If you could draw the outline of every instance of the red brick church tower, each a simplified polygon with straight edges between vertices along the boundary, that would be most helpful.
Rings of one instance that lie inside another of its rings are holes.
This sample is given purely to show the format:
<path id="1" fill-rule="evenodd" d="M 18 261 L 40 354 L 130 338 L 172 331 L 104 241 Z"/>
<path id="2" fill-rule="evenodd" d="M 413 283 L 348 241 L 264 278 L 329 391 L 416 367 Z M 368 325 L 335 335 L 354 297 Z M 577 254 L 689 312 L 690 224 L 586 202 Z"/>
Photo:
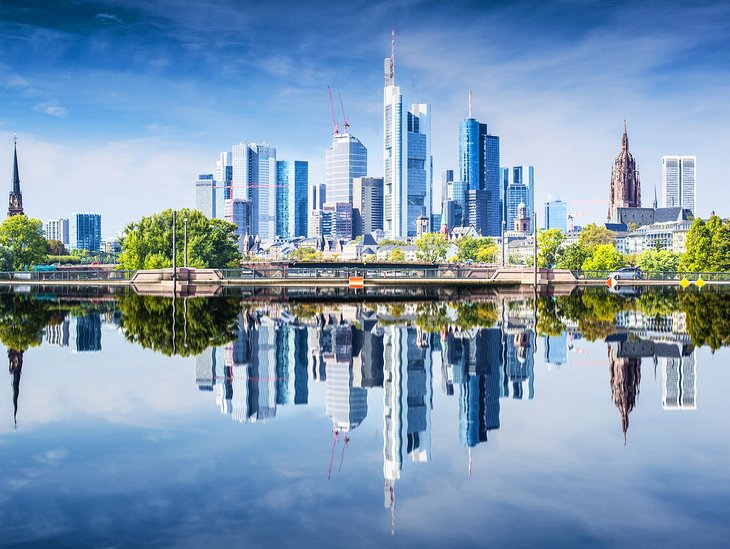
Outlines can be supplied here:
<path id="1" fill-rule="evenodd" d="M 617 212 L 618 208 L 629 207 L 641 207 L 641 190 L 638 170 L 636 168 L 636 163 L 633 157 L 629 151 L 626 123 L 624 123 L 624 131 L 622 139 L 622 146 L 613 166 L 611 178 L 608 216 L 607 221 L 611 222 L 617 220 Z"/>

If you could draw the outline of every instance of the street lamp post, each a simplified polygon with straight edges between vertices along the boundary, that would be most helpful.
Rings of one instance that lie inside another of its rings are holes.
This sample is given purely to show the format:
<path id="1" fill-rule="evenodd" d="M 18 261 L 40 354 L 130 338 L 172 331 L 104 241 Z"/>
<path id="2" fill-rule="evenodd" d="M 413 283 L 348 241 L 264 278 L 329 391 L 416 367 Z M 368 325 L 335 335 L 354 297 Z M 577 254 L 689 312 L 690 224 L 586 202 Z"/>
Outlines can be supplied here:
<path id="1" fill-rule="evenodd" d="M 176 292 L 177 275 L 176 270 L 176 258 L 177 260 L 176 251 L 176 211 L 173 210 L 172 217 L 172 255 L 173 271 L 172 275 L 173 281 L 173 296 L 175 296 Z"/>
<path id="2" fill-rule="evenodd" d="M 188 233 L 187 231 L 188 219 L 186 216 L 184 219 L 184 229 L 185 227 L 184 234 L 184 265 L 187 269 L 188 265 Z"/>

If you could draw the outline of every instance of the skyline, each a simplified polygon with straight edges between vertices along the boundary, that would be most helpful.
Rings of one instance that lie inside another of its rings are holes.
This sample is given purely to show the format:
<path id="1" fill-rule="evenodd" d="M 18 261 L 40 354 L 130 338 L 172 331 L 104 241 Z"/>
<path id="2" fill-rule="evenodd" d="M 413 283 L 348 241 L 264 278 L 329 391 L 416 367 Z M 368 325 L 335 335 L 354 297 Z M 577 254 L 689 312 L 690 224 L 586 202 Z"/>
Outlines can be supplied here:
<path id="1" fill-rule="evenodd" d="M 619 148 L 625 118 L 647 199 L 656 187 L 661 199 L 661 164 L 663 155 L 693 155 L 701 162 L 697 215 L 704 217 L 730 193 L 721 185 L 730 109 L 723 97 L 730 92 L 730 7 L 715 1 L 687 8 L 672 2 L 659 12 L 649 4 L 591 2 L 579 7 L 570 1 L 536 6 L 529 2 L 441 6 L 430 2 L 380 3 L 327 8 L 330 18 L 306 5 L 278 3 L 289 14 L 273 21 L 267 16 L 274 7 L 258 6 L 242 11 L 229 2 L 214 10 L 198 5 L 131 2 L 58 2 L 52 7 L 26 7 L 17 2 L 1 2 L 0 27 L 0 174 L 9 186 L 12 169 L 12 135 L 17 132 L 20 173 L 27 214 L 45 220 L 67 216 L 70 211 L 99 211 L 104 219 L 104 236 L 117 233 L 129 222 L 156 211 L 193 205 L 192 184 L 198 174 L 215 171 L 210 160 L 238 140 L 265 142 L 277 148 L 279 157 L 310 161 L 310 185 L 324 182 L 325 152 L 332 140 L 327 84 L 342 95 L 352 131 L 368 149 L 368 177 L 382 177 L 382 60 L 390 51 L 390 30 L 396 30 L 396 80 L 409 97 L 432 105 L 434 182 L 444 169 L 458 169 L 458 125 L 467 115 L 467 89 L 473 90 L 472 115 L 501 137 L 502 166 L 534 165 L 536 210 L 552 195 L 569 203 L 570 212 L 589 211 L 575 223 L 600 222 L 605 215 L 612 162 Z M 604 200 L 606 204 L 571 205 L 582 200 Z"/>

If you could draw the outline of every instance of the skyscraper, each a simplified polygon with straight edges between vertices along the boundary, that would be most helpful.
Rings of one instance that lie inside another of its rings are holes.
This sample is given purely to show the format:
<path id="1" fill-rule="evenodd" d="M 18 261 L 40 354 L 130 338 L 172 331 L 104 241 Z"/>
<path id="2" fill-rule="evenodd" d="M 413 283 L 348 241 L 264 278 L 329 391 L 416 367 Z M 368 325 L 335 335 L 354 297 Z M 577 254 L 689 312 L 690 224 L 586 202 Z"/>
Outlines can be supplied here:
<path id="1" fill-rule="evenodd" d="M 609 222 L 615 220 L 618 208 L 633 207 L 641 207 L 641 191 L 639 175 L 634 158 L 629 151 L 629 146 L 626 127 L 625 123 L 621 149 L 616 158 L 612 169 L 609 198 L 609 206 L 607 219 Z"/>
<path id="2" fill-rule="evenodd" d="M 433 182 L 431 148 L 431 110 L 429 104 L 413 104 L 408 111 L 399 87 L 395 85 L 394 71 L 395 63 L 395 41 L 393 33 L 391 57 L 385 59 L 384 120 L 384 231 L 392 238 L 401 238 L 414 237 L 416 233 L 416 219 L 423 215 L 431 217 L 431 191 Z"/>
<path id="3" fill-rule="evenodd" d="M 562 233 L 567 233 L 567 204 L 559 199 L 549 200 L 545 203 L 544 224 L 544 229 L 559 229 Z"/>
<path id="4" fill-rule="evenodd" d="M 369 234 L 375 231 L 383 229 L 383 178 L 377 178 L 363 177 L 353 179 L 353 236 L 356 237 L 365 234 Z"/>
<path id="5" fill-rule="evenodd" d="M 276 236 L 284 238 L 293 238 L 299 236 L 307 236 L 308 214 L 307 204 L 308 188 L 308 161 L 277 161 L 276 210 Z"/>
<path id="6" fill-rule="evenodd" d="M 500 209 L 501 223 L 505 226 L 505 230 L 511 230 L 506 226 L 507 216 L 507 191 L 509 184 L 509 168 L 500 168 L 499 172 L 500 174 L 499 188 L 500 192 Z"/>
<path id="7" fill-rule="evenodd" d="M 357 177 L 365 177 L 367 173 L 367 150 L 358 139 L 348 133 L 343 134 L 335 133 L 333 137 L 332 144 L 326 153 L 326 172 L 325 183 L 327 187 L 327 193 L 328 201 L 335 202 L 353 202 L 353 179 Z"/>
<path id="8" fill-rule="evenodd" d="M 16 215 L 22 215 L 24 214 L 18 167 L 17 152 L 17 137 L 14 137 L 14 156 L 13 175 L 11 191 L 9 197 L 8 217 Z"/>
<path id="9" fill-rule="evenodd" d="M 318 184 L 312 185 L 310 191 L 308 213 L 309 218 L 307 234 L 308 237 L 316 237 L 321 236 L 321 212 L 327 198 L 326 185 L 322 183 Z"/>
<path id="10" fill-rule="evenodd" d="M 688 209 L 694 214 L 696 201 L 696 156 L 664 156 L 662 159 L 662 206 L 666 208 L 673 207 L 678 207 Z"/>
<path id="11" fill-rule="evenodd" d="M 221 216 L 223 212 L 217 212 L 217 194 L 216 182 L 212 174 L 200 174 L 196 182 L 195 189 L 195 208 L 203 213 L 207 217 L 213 219 Z M 219 194 L 223 194 L 222 188 Z"/>
<path id="12" fill-rule="evenodd" d="M 276 235 L 276 148 L 260 144 L 242 142 L 233 146 L 231 152 L 231 185 L 230 198 L 250 201 L 251 208 L 251 227 L 249 234 L 256 234 L 263 240 L 272 241 Z M 219 163 L 221 170 L 225 169 L 223 156 Z"/>
<path id="13" fill-rule="evenodd" d="M 517 216 L 519 203 L 524 203 L 528 215 L 531 219 L 534 211 L 534 168 L 531 166 L 518 166 L 512 168 L 512 180 L 507 188 L 506 227 L 507 232 L 513 230 L 515 220 Z M 531 227 L 530 234 L 532 234 L 534 227 Z"/>
<path id="14" fill-rule="evenodd" d="M 99 252 L 101 241 L 101 215 L 96 213 L 79 213 L 73 212 L 69 220 L 69 232 L 70 240 L 69 244 L 71 249 L 81 249 L 93 252 Z"/>
<path id="15" fill-rule="evenodd" d="M 441 191 L 441 195 L 442 215 L 443 213 L 443 203 L 448 200 L 448 187 L 450 182 L 454 181 L 454 170 L 449 169 L 442 171 Z"/>
<path id="16" fill-rule="evenodd" d="M 251 234 L 252 214 L 250 201 L 239 199 L 229 199 L 225 201 L 225 209 L 223 218 L 227 221 L 236 225 L 235 233 L 238 239 L 238 245 L 239 251 L 243 251 L 245 236 Z"/>

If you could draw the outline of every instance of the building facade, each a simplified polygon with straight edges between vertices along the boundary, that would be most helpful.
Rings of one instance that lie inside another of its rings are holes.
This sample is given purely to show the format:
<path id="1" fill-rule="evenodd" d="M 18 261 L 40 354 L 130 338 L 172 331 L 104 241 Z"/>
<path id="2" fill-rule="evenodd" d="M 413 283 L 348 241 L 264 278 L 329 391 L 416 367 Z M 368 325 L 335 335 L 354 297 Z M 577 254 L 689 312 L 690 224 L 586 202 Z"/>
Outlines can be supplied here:
<path id="1" fill-rule="evenodd" d="M 512 179 L 506 190 L 506 217 L 505 230 L 510 232 L 513 228 L 517 216 L 519 204 L 523 203 L 530 218 L 534 209 L 534 168 L 531 166 L 517 166 L 512 169 Z M 531 227 L 530 234 L 532 234 L 533 227 Z"/>
<path id="2" fill-rule="evenodd" d="M 217 194 L 216 182 L 212 174 L 200 174 L 195 185 L 195 208 L 200 211 L 208 218 L 213 219 L 222 216 L 223 212 L 218 211 Z M 220 194 L 222 197 L 223 193 L 221 190 Z"/>
<path id="3" fill-rule="evenodd" d="M 97 253 L 100 251 L 101 239 L 101 215 L 96 213 L 81 213 L 73 212 L 69 220 L 69 245 L 70 249 L 79 249 Z"/>
<path id="4" fill-rule="evenodd" d="M 231 162 L 231 181 L 230 192 L 226 193 L 230 199 L 246 200 L 250 202 L 251 212 L 251 225 L 249 234 L 258 235 L 263 241 L 273 241 L 276 235 L 276 218 L 277 210 L 276 197 L 276 149 L 268 145 L 242 142 L 232 147 L 230 158 Z M 223 153 L 219 161 L 222 170 L 227 171 L 227 167 L 221 163 L 227 157 L 227 153 Z"/>
<path id="5" fill-rule="evenodd" d="M 662 161 L 662 204 L 664 208 L 677 207 L 688 209 L 694 214 L 696 201 L 696 156 L 663 156 Z"/>
<path id="6" fill-rule="evenodd" d="M 309 213 L 307 208 L 308 198 L 308 161 L 277 161 L 276 212 L 276 236 L 282 238 L 292 238 L 301 236 L 306 237 L 308 232 L 307 230 Z"/>
<path id="7" fill-rule="evenodd" d="M 251 234 L 250 230 L 252 222 L 252 216 L 251 205 L 249 201 L 240 199 L 229 199 L 225 201 L 225 208 L 224 219 L 229 222 L 235 224 L 237 228 L 235 232 L 238 239 L 238 245 L 239 251 L 243 251 L 244 245 L 244 237 Z"/>
<path id="8" fill-rule="evenodd" d="M 45 234 L 47 240 L 57 240 L 61 242 L 66 246 L 69 246 L 70 242 L 70 234 L 69 219 L 59 218 L 61 219 L 49 220 L 45 226 Z"/>
<path id="9" fill-rule="evenodd" d="M 618 208 L 627 208 L 641 207 L 641 191 L 639 175 L 635 161 L 629 150 L 629 144 L 625 124 L 621 149 L 613 165 L 611 177 L 609 197 L 609 206 L 607 220 L 610 222 L 616 220 L 617 212 Z"/>
<path id="10" fill-rule="evenodd" d="M 383 230 L 383 178 L 358 177 L 353 180 L 353 238 L 365 234 L 370 234 L 377 230 Z"/>
<path id="11" fill-rule="evenodd" d="M 549 200 L 545 203 L 544 216 L 544 227 L 546 230 L 553 229 L 559 229 L 564 235 L 567 231 L 567 203 L 559 199 Z"/>
<path id="12" fill-rule="evenodd" d="M 416 236 L 416 219 L 423 215 L 430 217 L 432 206 L 431 192 L 433 181 L 431 149 L 431 109 L 429 104 L 413 104 L 409 110 L 399 87 L 395 85 L 394 70 L 394 48 L 391 57 L 385 59 L 384 116 L 384 230 L 389 237 L 399 239 Z"/>
<path id="13" fill-rule="evenodd" d="M 18 167 L 17 152 L 17 138 L 14 138 L 14 145 L 13 176 L 11 190 L 9 196 L 8 217 L 16 215 L 23 215 L 24 213 L 21 188 L 20 187 L 19 171 Z"/>
<path id="14" fill-rule="evenodd" d="M 353 202 L 353 179 L 359 177 L 365 177 L 367 173 L 367 150 L 361 142 L 349 133 L 343 134 L 334 134 L 332 143 L 326 154 L 326 170 L 325 183 L 327 187 L 328 200 L 335 202 Z"/>

